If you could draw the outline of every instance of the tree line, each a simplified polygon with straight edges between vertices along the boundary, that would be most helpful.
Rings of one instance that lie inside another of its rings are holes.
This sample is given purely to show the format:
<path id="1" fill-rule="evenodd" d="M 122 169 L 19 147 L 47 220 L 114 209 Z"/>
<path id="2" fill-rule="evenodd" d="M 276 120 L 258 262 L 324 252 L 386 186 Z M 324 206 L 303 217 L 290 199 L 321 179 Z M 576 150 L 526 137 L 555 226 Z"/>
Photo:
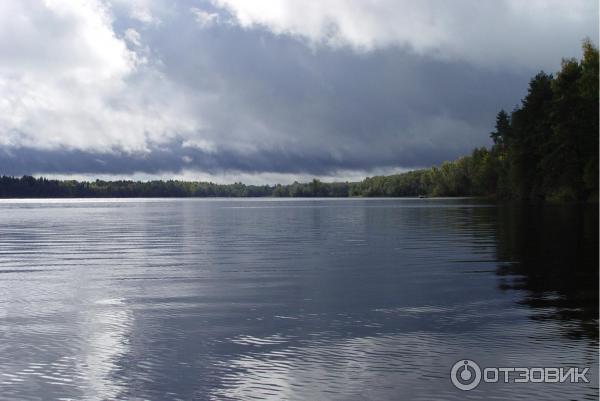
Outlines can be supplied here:
<path id="1" fill-rule="evenodd" d="M 92 181 L 56 180 L 26 176 L 20 178 L 5 176 L 0 177 L 0 197 L 260 197 L 306 197 L 391 196 L 481 196 L 528 201 L 598 201 L 599 101 L 598 49 L 588 39 L 582 45 L 583 55 L 581 59 L 563 59 L 560 71 L 555 76 L 542 71 L 530 80 L 527 94 L 510 113 L 502 110 L 497 114 L 495 128 L 490 134 L 493 144 L 490 148 L 483 147 L 474 149 L 470 155 L 429 168 L 415 170 L 393 175 L 369 177 L 359 182 L 340 182 L 326 183 L 315 179 L 311 182 L 285 185 L 246 185 L 241 183 L 227 184 L 171 180 L 165 181 Z"/>
<path id="2" fill-rule="evenodd" d="M 555 200 L 560 201 L 598 201 L 599 100 L 598 50 L 588 39 L 582 45 L 583 54 L 582 59 L 563 59 L 560 71 L 554 76 L 542 71 L 530 80 L 527 94 L 512 112 L 501 111 L 497 114 L 495 128 L 490 134 L 493 144 L 489 149 L 485 147 L 474 149 L 470 155 L 433 167 L 397 175 L 367 178 L 356 186 L 354 195 L 371 196 L 412 196 L 422 194 L 434 196 L 490 196 L 498 198 L 531 201 Z"/>

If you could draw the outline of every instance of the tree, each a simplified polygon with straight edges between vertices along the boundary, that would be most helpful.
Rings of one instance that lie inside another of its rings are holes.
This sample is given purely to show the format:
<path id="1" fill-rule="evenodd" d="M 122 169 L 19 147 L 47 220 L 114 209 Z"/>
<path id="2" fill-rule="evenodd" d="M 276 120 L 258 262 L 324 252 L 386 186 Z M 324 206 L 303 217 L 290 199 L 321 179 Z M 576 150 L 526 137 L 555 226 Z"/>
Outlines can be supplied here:
<path id="1" fill-rule="evenodd" d="M 495 145 L 501 145 L 505 143 L 505 139 L 510 136 L 510 118 L 508 114 L 502 108 L 496 117 L 496 122 L 495 126 L 496 130 L 490 133 L 490 135 Z"/>

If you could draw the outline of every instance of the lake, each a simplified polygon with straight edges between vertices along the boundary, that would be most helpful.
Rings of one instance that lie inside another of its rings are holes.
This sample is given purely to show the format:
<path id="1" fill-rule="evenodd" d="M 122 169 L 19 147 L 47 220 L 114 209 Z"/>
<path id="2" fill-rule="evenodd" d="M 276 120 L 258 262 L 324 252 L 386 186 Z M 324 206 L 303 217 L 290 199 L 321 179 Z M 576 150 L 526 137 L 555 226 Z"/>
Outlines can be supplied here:
<path id="1" fill-rule="evenodd" d="M 0 399 L 151 400 L 331 400 L 598 399 L 598 206 L 524 206 L 498 205 L 467 199 L 77 199 L 69 200 L 0 200 Z M 588 383 L 482 383 L 470 392 L 457 389 L 449 378 L 453 364 L 466 358 L 483 367 L 588 367 Z"/>

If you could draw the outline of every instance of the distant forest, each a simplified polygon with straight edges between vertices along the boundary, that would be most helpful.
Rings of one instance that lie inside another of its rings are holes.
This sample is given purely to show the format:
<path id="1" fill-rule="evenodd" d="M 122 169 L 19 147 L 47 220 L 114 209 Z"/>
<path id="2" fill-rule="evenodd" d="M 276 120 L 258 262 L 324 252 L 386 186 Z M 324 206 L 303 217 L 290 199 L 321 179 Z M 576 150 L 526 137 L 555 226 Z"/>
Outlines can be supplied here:
<path id="1" fill-rule="evenodd" d="M 336 197 L 361 196 L 367 197 L 434 196 L 479 196 L 528 201 L 598 201 L 599 101 L 599 80 L 598 49 L 588 40 L 584 40 L 582 60 L 564 58 L 561 69 L 555 76 L 541 72 L 530 80 L 528 92 L 519 106 L 510 112 L 502 110 L 497 114 L 495 129 L 490 135 L 493 141 L 491 148 L 476 148 L 470 155 L 432 167 L 394 175 L 369 177 L 359 182 L 343 182 L 325 183 L 315 179 L 309 183 L 295 183 L 288 185 L 258 186 L 239 183 L 223 185 L 208 182 L 164 181 L 103 181 L 81 182 L 70 180 L 53 180 L 28 176 L 19 178 L 4 176 L 0 177 L 0 198 L 81 197 Z"/>

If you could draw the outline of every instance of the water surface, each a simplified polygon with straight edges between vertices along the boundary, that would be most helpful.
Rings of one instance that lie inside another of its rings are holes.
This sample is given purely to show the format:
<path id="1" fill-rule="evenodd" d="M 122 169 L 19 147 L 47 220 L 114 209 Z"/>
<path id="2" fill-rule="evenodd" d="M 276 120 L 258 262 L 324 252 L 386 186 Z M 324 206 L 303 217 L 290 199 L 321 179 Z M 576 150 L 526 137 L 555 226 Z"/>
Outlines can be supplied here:
<path id="1" fill-rule="evenodd" d="M 152 400 L 305 399 L 315 400 L 482 399 L 598 399 L 598 207 L 536 207 L 498 206 L 465 199 L 191 199 L 89 200 L 0 200 L 0 400 L 76 399 L 81 400 L 148 399 Z M 590 367 L 589 384 L 483 384 L 468 393 L 454 389 L 448 376 L 453 363 L 467 357 L 484 366 Z"/>

